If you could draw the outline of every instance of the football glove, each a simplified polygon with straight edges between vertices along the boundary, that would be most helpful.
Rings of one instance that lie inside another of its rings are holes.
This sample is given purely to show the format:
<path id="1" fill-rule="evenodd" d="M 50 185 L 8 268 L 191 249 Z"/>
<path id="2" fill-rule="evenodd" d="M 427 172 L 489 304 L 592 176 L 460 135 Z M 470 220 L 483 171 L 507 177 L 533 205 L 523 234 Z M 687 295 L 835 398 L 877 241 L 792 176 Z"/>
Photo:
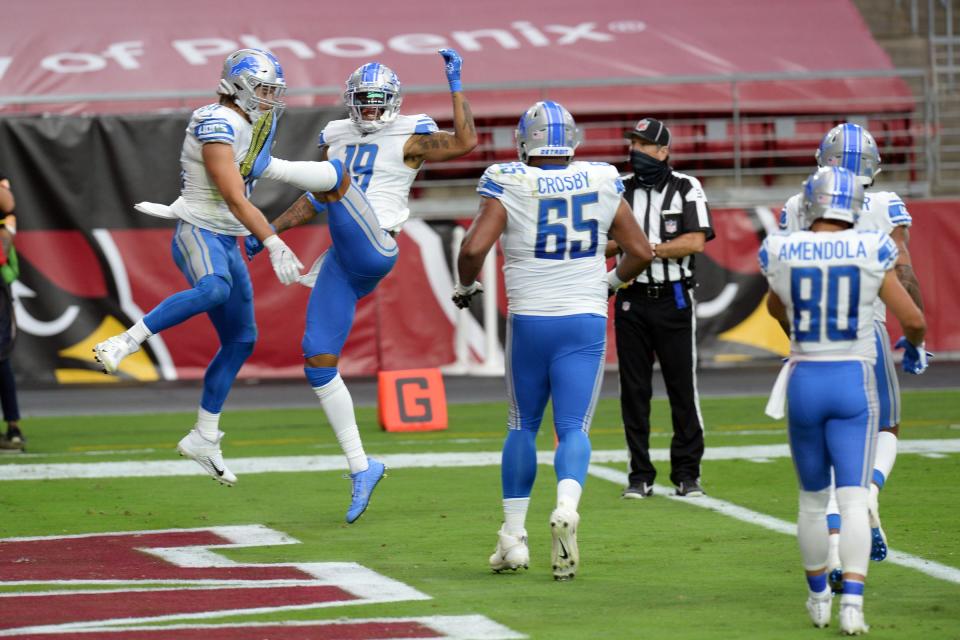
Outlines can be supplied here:
<path id="1" fill-rule="evenodd" d="M 928 368 L 928 360 L 934 357 L 933 353 L 927 352 L 923 343 L 918 347 L 914 346 L 903 336 L 894 345 L 894 349 L 904 349 L 904 354 L 902 364 L 902 368 L 904 372 L 916 375 L 922 374 Z"/>
<path id="2" fill-rule="evenodd" d="M 458 52 L 453 49 L 446 48 L 438 51 L 445 61 L 445 71 L 451 93 L 452 92 L 462 91 L 461 77 L 462 59 Z"/>
<path id="3" fill-rule="evenodd" d="M 470 306 L 471 300 L 474 296 L 483 292 L 483 286 L 479 281 L 475 281 L 470 285 L 465 287 L 459 283 L 456 284 L 452 299 L 455 305 L 461 309 L 465 309 Z"/>
<path id="4" fill-rule="evenodd" d="M 244 239 L 244 250 L 248 261 L 252 261 L 255 255 L 262 251 L 264 247 L 263 243 L 253 235 L 251 234 Z M 270 228 L 274 231 L 276 231 L 276 227 L 271 223 Z"/>
<path id="5" fill-rule="evenodd" d="M 626 283 L 620 279 L 616 272 L 616 267 L 615 267 L 606 273 L 606 280 L 608 287 L 608 297 L 613 296 L 617 290 L 623 287 Z"/>
<path id="6" fill-rule="evenodd" d="M 295 283 L 299 278 L 303 265 L 289 247 L 280 239 L 278 235 L 271 235 L 263 241 L 263 244 L 269 252 L 270 261 L 277 276 L 281 283 L 285 285 L 289 285 Z"/>

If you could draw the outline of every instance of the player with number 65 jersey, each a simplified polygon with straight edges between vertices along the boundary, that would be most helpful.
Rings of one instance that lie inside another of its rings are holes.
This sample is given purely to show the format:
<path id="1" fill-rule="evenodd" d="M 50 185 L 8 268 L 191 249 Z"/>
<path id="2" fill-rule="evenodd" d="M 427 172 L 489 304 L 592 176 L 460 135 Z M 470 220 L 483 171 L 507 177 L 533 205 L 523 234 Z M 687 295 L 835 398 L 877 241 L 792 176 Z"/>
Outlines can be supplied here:
<path id="1" fill-rule="evenodd" d="M 578 507 L 591 453 L 588 435 L 603 373 L 609 293 L 640 273 L 653 259 L 652 249 L 622 195 L 623 187 L 615 168 L 608 164 L 571 161 L 582 134 L 567 110 L 553 101 L 542 101 L 529 108 L 521 118 L 516 133 L 520 162 L 493 165 L 484 172 L 477 189 L 481 197 L 480 211 L 463 242 L 458 259 L 459 280 L 452 299 L 462 308 L 482 289 L 476 278 L 487 253 L 501 236 L 508 303 L 506 373 L 510 409 L 501 472 L 504 520 L 489 565 L 493 571 L 513 570 L 530 565 L 525 521 L 537 468 L 536 439 L 547 400 L 552 398 L 558 446 L 554 457 L 557 480 L 557 506 L 550 518 L 553 578 L 569 581 L 581 567 L 577 541 Z M 625 258 L 607 274 L 605 255 L 608 233 L 625 250 Z"/>

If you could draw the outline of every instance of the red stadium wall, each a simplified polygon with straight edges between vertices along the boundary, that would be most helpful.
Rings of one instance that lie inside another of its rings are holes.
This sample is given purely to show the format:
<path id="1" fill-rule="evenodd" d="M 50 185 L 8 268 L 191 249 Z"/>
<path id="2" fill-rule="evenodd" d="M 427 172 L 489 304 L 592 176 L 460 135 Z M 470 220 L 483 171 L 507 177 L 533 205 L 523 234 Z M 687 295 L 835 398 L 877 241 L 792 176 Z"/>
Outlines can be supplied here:
<path id="1" fill-rule="evenodd" d="M 167 296 L 185 286 L 169 255 L 170 229 L 96 229 L 89 234 L 79 231 L 22 231 L 15 239 L 22 261 L 22 277 L 15 286 L 20 333 L 14 357 L 16 370 L 29 380 L 69 382 L 113 382 L 117 378 L 100 375 L 90 353 L 93 344 L 128 325 Z M 411 221 L 400 238 L 400 260 L 378 289 L 358 306 L 355 326 L 341 360 L 345 375 L 372 375 L 379 370 L 440 366 L 454 362 L 455 313 L 449 299 L 452 286 L 448 250 L 452 224 Z M 698 266 L 701 284 L 697 291 L 699 338 L 702 362 L 727 362 L 776 357 L 786 349 L 784 336 L 763 309 L 766 284 L 757 267 L 756 254 L 774 210 L 765 209 L 714 211 L 717 239 L 709 244 Z M 960 257 L 948 248 L 960 245 L 960 201 L 925 201 L 908 203 L 915 224 L 911 232 L 911 254 L 923 289 L 929 327 L 927 346 L 936 353 L 960 353 L 960 299 Z M 283 287 L 277 283 L 266 257 L 260 256 L 249 264 L 255 290 L 259 341 L 241 376 L 249 378 L 302 376 L 301 339 L 309 290 L 299 286 Z M 216 337 L 207 319 L 197 317 L 160 335 L 160 341 L 125 361 L 120 379 L 198 379 L 216 350 Z M 314 225 L 289 232 L 288 243 L 305 262 L 319 256 L 330 242 L 326 227 Z M 475 308 L 471 346 L 478 352 L 477 329 L 482 310 Z M 501 277 L 499 313 L 502 322 L 505 307 Z M 900 333 L 894 321 L 890 326 L 894 340 Z M 609 360 L 617 360 L 611 343 Z"/>

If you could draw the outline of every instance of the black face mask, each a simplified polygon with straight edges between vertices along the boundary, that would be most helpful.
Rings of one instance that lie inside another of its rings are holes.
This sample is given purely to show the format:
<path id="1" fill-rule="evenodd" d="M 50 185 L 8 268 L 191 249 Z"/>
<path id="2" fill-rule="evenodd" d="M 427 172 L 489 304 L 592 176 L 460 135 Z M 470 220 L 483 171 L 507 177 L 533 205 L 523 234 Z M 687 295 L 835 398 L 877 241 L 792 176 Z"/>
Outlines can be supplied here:
<path id="1" fill-rule="evenodd" d="M 630 164 L 641 185 L 645 187 L 654 187 L 660 184 L 664 178 L 670 171 L 670 167 L 666 161 L 661 161 L 642 152 L 638 151 L 630 151 L 629 156 Z"/>

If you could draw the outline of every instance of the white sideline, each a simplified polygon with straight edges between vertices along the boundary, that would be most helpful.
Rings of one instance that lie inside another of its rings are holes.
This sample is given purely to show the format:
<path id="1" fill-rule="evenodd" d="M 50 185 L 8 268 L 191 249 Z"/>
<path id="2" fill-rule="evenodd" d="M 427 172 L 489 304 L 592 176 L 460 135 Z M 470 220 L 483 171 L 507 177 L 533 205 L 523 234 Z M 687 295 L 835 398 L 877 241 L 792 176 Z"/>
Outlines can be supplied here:
<path id="1" fill-rule="evenodd" d="M 196 475 L 201 473 L 193 461 L 172 458 L 167 460 L 79 463 L 18 463 L 0 464 L 0 481 L 101 478 L 163 477 Z M 343 457 L 339 455 L 289 456 L 228 458 L 229 467 L 238 474 L 339 471 L 346 469 Z M 393 454 L 376 457 L 390 468 L 428 467 L 494 466 L 500 464 L 501 452 L 486 452 Z M 789 446 L 783 445 L 708 447 L 703 458 L 707 460 L 724 460 L 743 459 L 765 462 L 771 459 L 789 457 Z M 900 440 L 898 454 L 939 454 L 960 453 L 960 439 L 930 439 L 926 440 Z M 590 459 L 595 463 L 627 463 L 627 450 L 594 450 Z M 669 460 L 669 449 L 651 449 L 651 459 L 658 461 Z M 541 451 L 538 455 L 538 463 L 549 465 L 553 460 L 553 451 Z"/>
<path id="2" fill-rule="evenodd" d="M 0 464 L 0 481 L 178 476 L 202 475 L 193 461 L 167 460 L 159 461 L 43 464 Z M 345 469 L 343 456 L 288 456 L 230 459 L 230 467 L 239 475 L 256 473 L 341 471 Z M 501 452 L 396 454 L 377 457 L 390 468 L 434 467 L 494 466 L 500 464 Z M 781 533 L 795 536 L 797 528 L 794 524 L 711 497 L 688 499 L 670 495 L 671 489 L 658 485 L 657 490 L 660 495 L 691 505 L 712 510 L 727 516 Z M 785 445 L 759 445 L 740 447 L 711 447 L 706 450 L 704 458 L 708 460 L 724 460 L 741 459 L 761 461 L 789 457 L 789 447 Z M 935 578 L 960 584 L 960 569 L 891 549 L 886 562 L 915 569 Z M 937 454 L 960 453 L 960 439 L 930 439 L 926 440 L 900 440 L 898 454 Z M 590 475 L 623 485 L 627 483 L 627 473 L 592 464 L 589 471 Z M 601 450 L 592 452 L 592 463 L 627 463 L 626 450 Z M 655 460 L 669 460 L 669 449 L 652 449 L 650 457 Z M 538 463 L 548 465 L 553 463 L 553 451 L 543 451 L 538 454 Z"/>

